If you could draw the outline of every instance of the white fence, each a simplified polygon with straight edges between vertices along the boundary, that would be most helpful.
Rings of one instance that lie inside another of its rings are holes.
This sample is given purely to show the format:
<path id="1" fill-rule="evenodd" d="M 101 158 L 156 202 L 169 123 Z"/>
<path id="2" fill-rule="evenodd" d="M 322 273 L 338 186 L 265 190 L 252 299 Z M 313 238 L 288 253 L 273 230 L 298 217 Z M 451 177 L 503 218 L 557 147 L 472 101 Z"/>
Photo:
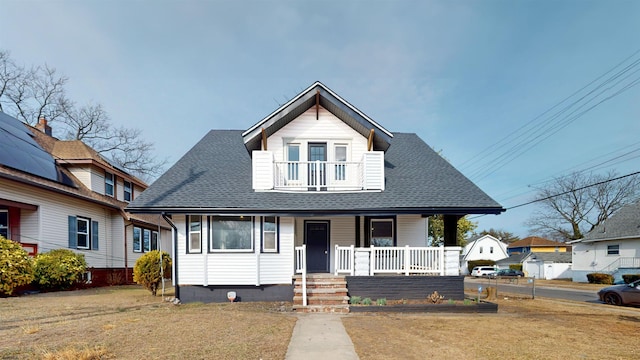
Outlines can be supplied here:
<path id="1" fill-rule="evenodd" d="M 306 245 L 305 245 L 295 247 L 295 273 L 301 274 L 302 288 L 303 306 L 307 306 L 307 300 L 306 273 L 307 275 L 306 268 Z"/>
<path id="2" fill-rule="evenodd" d="M 372 276 L 376 274 L 402 274 L 406 275 L 415 274 L 449 275 L 453 272 L 447 270 L 445 259 L 448 249 L 450 254 L 449 258 L 455 258 L 459 256 L 459 247 L 452 248 L 436 247 L 383 247 L 357 248 L 353 246 L 343 247 L 336 245 L 334 254 L 335 258 L 334 274 L 346 273 L 352 275 L 368 275 Z M 459 262 L 454 260 L 453 271 L 457 275 L 459 271 Z"/>

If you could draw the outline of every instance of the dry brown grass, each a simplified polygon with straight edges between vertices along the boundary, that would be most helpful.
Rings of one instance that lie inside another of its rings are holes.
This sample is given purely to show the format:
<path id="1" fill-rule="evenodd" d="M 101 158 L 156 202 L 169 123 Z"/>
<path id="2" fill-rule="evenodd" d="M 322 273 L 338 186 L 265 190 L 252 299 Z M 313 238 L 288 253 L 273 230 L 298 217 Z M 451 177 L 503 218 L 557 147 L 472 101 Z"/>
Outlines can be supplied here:
<path id="1" fill-rule="evenodd" d="M 640 308 L 620 308 L 599 304 L 575 303 L 543 299 L 531 300 L 501 300 L 497 301 L 499 305 L 499 314 L 473 315 L 409 315 L 387 314 L 380 315 L 360 314 L 343 318 L 343 322 L 361 359 L 484 359 L 640 359 L 637 343 L 637 335 L 640 328 Z"/>
<path id="2" fill-rule="evenodd" d="M 275 310 L 280 304 L 267 303 L 201 304 L 172 305 L 136 286 L 126 286 L 32 295 L 15 298 L 0 298 L 0 358 L 30 359 L 47 357 L 53 359 L 81 358 L 94 359 L 116 358 L 121 359 L 182 359 L 187 358 L 246 359 L 284 359 L 296 318 L 289 313 L 280 313 Z"/>

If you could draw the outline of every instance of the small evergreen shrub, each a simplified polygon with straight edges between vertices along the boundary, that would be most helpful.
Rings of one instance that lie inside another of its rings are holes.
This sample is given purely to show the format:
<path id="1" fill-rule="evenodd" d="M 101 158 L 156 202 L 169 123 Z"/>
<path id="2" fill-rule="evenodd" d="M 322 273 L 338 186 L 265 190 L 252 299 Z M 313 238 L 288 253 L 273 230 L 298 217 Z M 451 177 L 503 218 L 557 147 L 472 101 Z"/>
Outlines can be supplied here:
<path id="1" fill-rule="evenodd" d="M 372 302 L 371 298 L 365 298 L 362 300 L 362 304 L 365 305 L 371 305 L 372 303 Z"/>
<path id="2" fill-rule="evenodd" d="M 604 273 L 591 273 L 586 275 L 589 283 L 598 284 L 608 284 L 610 285 L 614 283 L 614 278 L 612 275 Z"/>
<path id="3" fill-rule="evenodd" d="M 468 262 L 468 272 L 471 273 L 471 272 L 474 267 L 481 266 L 495 266 L 495 264 L 496 262 L 492 260 L 473 260 Z"/>
<path id="4" fill-rule="evenodd" d="M 386 298 L 380 298 L 376 300 L 376 304 L 379 306 L 383 306 L 387 305 L 387 301 Z"/>
<path id="5" fill-rule="evenodd" d="M 622 278 L 626 285 L 640 279 L 640 274 L 624 274 L 626 275 L 622 275 Z"/>
<path id="6" fill-rule="evenodd" d="M 349 300 L 349 303 L 354 305 L 361 304 L 362 300 L 363 299 L 359 296 L 351 296 Z"/>
<path id="7" fill-rule="evenodd" d="M 20 286 L 28 284 L 32 282 L 34 277 L 33 272 L 33 264 L 32 260 L 28 255 L 27 251 L 22 248 L 19 243 L 12 241 L 0 236 L 0 295 L 11 295 L 14 289 Z"/>
<path id="8" fill-rule="evenodd" d="M 67 289 L 81 282 L 86 271 L 87 265 L 83 254 L 76 253 L 71 250 L 65 249 L 58 249 L 43 253 L 38 254 L 35 260 L 34 284 L 42 289 L 53 290 L 62 290 Z"/>
<path id="9" fill-rule="evenodd" d="M 168 253 L 163 251 L 153 250 L 142 255 L 136 262 L 134 266 L 134 281 L 150 291 L 154 297 L 155 296 L 163 278 L 169 278 L 171 275 L 171 259 Z M 162 256 L 162 272 L 160 260 Z"/>

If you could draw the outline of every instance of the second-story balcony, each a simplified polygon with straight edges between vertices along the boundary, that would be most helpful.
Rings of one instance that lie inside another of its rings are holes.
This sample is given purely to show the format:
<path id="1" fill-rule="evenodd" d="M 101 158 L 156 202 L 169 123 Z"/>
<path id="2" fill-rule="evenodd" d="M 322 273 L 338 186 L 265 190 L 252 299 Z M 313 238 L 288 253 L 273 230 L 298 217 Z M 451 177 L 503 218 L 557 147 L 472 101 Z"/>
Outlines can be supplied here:
<path id="1" fill-rule="evenodd" d="M 361 161 L 357 162 L 339 161 L 275 161 L 271 151 L 254 151 L 252 160 L 253 188 L 257 190 L 273 190 L 306 192 L 307 191 L 351 191 L 384 190 L 384 153 L 379 151 L 371 151 L 364 154 Z"/>

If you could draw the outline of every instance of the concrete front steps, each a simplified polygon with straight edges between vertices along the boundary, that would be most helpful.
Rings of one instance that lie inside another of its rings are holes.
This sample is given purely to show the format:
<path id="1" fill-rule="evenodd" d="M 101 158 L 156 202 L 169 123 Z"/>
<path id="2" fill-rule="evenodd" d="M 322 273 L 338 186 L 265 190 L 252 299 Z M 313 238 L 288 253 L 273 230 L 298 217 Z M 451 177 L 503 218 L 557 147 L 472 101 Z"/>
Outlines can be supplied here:
<path id="1" fill-rule="evenodd" d="M 346 280 L 345 276 L 335 276 L 331 274 L 326 274 L 307 274 L 307 278 L 306 282 L 307 288 L 307 306 L 303 306 L 302 276 L 298 275 L 294 276 L 294 289 L 293 310 L 300 312 L 318 312 L 341 313 L 348 313 L 349 311 Z"/>

